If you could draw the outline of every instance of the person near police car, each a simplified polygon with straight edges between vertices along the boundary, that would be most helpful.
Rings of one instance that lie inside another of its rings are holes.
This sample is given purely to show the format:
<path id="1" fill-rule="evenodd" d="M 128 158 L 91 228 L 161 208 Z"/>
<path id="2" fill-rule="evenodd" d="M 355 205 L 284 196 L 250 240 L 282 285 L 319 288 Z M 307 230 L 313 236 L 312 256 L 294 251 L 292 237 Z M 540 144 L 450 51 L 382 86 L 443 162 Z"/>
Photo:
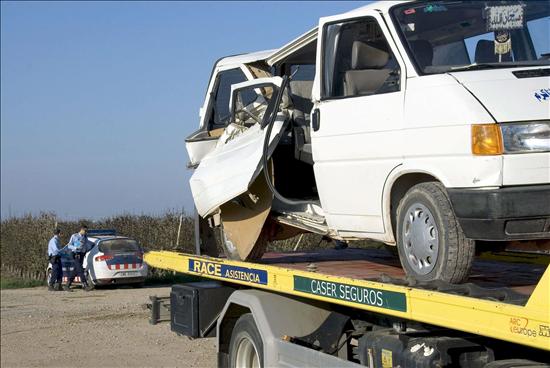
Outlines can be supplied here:
<path id="1" fill-rule="evenodd" d="M 74 259 L 74 263 L 75 273 L 72 274 L 64 288 L 66 291 L 70 291 L 71 285 L 76 275 L 80 276 L 80 281 L 83 289 L 87 291 L 89 290 L 85 274 L 83 267 L 83 263 L 86 252 L 89 250 L 91 243 L 87 238 L 87 231 L 88 229 L 86 225 L 81 225 L 79 232 L 72 235 L 67 245 Z"/>
<path id="2" fill-rule="evenodd" d="M 50 277 L 48 281 L 48 291 L 61 291 L 62 274 L 61 253 L 60 255 L 61 247 L 61 237 L 62 233 L 60 229 L 54 229 L 54 236 L 49 240 L 48 247 L 48 257 L 49 261 L 52 266 L 51 273 Z"/>

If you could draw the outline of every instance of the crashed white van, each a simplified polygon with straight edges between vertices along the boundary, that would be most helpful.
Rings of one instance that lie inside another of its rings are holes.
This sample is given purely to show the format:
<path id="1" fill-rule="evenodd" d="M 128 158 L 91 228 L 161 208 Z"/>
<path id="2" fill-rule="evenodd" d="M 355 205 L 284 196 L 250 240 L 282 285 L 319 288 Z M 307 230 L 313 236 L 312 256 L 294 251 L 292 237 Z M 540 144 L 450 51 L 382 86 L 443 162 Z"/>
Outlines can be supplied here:
<path id="1" fill-rule="evenodd" d="M 373 239 L 397 246 L 401 262 L 407 274 L 419 280 L 465 281 L 472 263 L 476 240 L 502 241 L 550 238 L 550 51 L 549 30 L 550 3 L 545 1 L 473 1 L 393 2 L 383 0 L 347 13 L 320 19 L 319 26 L 280 49 L 222 59 L 215 65 L 201 112 L 200 129 L 187 138 L 186 145 L 194 172 L 190 183 L 200 222 L 202 245 L 217 238 L 230 258 L 249 260 L 261 257 L 269 240 L 288 238 L 302 232 L 312 232 L 338 239 Z"/>

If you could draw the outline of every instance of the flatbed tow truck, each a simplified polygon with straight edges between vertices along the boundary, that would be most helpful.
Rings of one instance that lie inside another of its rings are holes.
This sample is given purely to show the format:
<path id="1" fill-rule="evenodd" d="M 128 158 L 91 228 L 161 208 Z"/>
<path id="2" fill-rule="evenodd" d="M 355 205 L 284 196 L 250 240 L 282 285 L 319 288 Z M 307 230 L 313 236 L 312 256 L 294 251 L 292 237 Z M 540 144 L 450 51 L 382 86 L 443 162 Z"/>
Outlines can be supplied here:
<path id="1" fill-rule="evenodd" d="M 550 362 L 550 268 L 547 255 L 519 258 L 515 263 L 502 261 L 506 257 L 476 260 L 469 280 L 466 284 L 454 285 L 442 282 L 419 283 L 406 278 L 397 259 L 384 250 L 351 248 L 343 250 L 327 250 L 285 253 L 267 253 L 261 260 L 254 263 L 166 251 L 151 251 L 144 256 L 150 266 L 196 276 L 208 281 L 173 286 L 171 297 L 171 325 L 173 331 L 195 338 L 217 335 L 218 366 L 243 367 L 255 366 L 314 367 L 505 367 L 548 367 Z"/>

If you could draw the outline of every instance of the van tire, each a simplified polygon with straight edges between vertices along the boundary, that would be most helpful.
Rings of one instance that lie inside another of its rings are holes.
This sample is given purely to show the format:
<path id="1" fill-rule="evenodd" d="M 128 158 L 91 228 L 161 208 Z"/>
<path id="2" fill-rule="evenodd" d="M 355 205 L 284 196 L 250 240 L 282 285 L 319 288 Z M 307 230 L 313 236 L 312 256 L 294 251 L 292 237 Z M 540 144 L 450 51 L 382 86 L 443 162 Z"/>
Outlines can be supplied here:
<path id="1" fill-rule="evenodd" d="M 397 244 L 400 261 L 408 276 L 422 282 L 437 280 L 441 280 L 452 283 L 460 283 L 467 280 L 475 254 L 475 241 L 466 238 L 456 218 L 444 186 L 438 182 L 425 182 L 416 185 L 409 189 L 399 203 L 396 216 L 397 230 Z"/>
<path id="2" fill-rule="evenodd" d="M 238 318 L 233 329 L 229 345 L 229 367 L 234 368 L 244 366 L 248 367 L 256 365 L 260 367 L 264 367 L 263 350 L 263 344 L 261 335 L 256 325 L 253 317 L 251 313 L 247 313 Z"/>
<path id="3" fill-rule="evenodd" d="M 253 248 L 247 257 L 244 259 L 241 258 L 236 247 L 226 238 L 225 233 L 223 229 L 223 220 L 219 227 L 217 227 L 215 232 L 217 241 L 223 250 L 227 258 L 232 260 L 245 261 L 253 261 L 261 259 L 265 252 L 268 244 L 267 235 L 264 227 L 261 232 Z"/>

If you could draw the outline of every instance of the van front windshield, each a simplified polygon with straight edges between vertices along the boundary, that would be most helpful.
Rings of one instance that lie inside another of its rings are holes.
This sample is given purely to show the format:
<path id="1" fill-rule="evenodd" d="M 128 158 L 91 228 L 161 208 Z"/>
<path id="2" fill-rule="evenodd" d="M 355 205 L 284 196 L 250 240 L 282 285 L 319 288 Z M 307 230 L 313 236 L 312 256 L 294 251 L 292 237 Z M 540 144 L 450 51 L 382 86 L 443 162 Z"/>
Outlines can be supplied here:
<path id="1" fill-rule="evenodd" d="M 434 74 L 447 72 L 490 68 L 546 65 L 550 65 L 550 1 L 435 1 L 433 2 L 417 2 L 396 6 L 391 9 L 391 16 L 412 59 L 421 74 Z"/>

